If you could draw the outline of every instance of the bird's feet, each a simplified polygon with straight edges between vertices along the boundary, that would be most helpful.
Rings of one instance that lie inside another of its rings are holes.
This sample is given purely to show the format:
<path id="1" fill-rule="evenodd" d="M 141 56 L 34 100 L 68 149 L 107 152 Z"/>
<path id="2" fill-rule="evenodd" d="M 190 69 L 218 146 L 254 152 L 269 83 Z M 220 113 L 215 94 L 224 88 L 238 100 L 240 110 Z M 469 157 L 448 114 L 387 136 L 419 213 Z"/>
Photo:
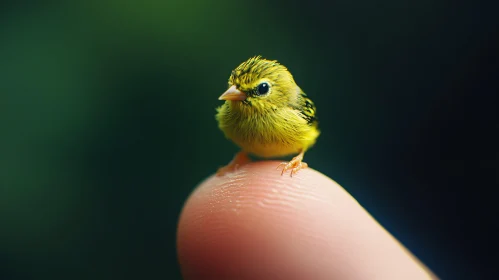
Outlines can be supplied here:
<path id="1" fill-rule="evenodd" d="M 308 167 L 308 163 L 302 162 L 303 158 L 303 152 L 300 153 L 300 154 L 295 157 L 289 162 L 284 162 L 280 163 L 277 167 L 277 169 L 278 169 L 282 167 L 281 177 L 287 170 L 291 170 L 290 175 L 291 177 L 299 171 L 299 170 L 304 169 Z"/>
<path id="2" fill-rule="evenodd" d="M 251 160 L 245 152 L 238 152 L 234 157 L 230 163 L 223 167 L 219 168 L 216 174 L 218 176 L 222 176 L 228 173 L 234 172 L 235 171 L 240 167 L 250 162 L 251 162 Z"/>

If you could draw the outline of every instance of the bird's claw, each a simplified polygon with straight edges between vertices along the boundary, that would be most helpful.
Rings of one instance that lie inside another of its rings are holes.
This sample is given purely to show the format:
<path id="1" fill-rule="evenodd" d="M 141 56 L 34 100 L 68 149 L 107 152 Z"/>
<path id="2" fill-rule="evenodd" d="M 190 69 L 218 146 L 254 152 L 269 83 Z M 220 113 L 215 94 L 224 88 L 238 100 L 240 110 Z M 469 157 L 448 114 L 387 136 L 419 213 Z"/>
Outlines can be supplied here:
<path id="1" fill-rule="evenodd" d="M 292 178 L 293 174 L 297 174 L 299 170 L 304 169 L 308 167 L 308 164 L 304 162 L 301 161 L 301 159 L 294 158 L 289 162 L 283 162 L 278 165 L 276 169 L 283 167 L 282 169 L 281 176 L 288 170 L 292 170 L 290 171 L 290 175 Z"/>
<path id="2" fill-rule="evenodd" d="M 235 156 L 231 162 L 227 165 L 219 168 L 217 171 L 216 175 L 219 176 L 223 176 L 228 173 L 231 173 L 236 171 L 242 166 L 250 162 L 251 161 L 247 155 L 247 154 L 243 152 L 238 152 Z"/>
<path id="3" fill-rule="evenodd" d="M 217 170 L 216 175 L 219 176 L 223 176 L 228 173 L 231 173 L 238 170 L 239 166 L 239 164 L 235 164 L 231 165 L 229 163 L 229 165 L 221 167 Z"/>

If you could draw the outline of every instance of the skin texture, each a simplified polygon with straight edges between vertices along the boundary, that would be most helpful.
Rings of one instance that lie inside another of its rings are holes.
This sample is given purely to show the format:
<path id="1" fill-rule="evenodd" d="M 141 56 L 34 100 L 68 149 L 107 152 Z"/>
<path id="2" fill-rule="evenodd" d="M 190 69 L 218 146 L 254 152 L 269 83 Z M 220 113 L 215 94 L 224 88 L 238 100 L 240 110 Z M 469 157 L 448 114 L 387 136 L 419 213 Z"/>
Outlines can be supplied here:
<path id="1" fill-rule="evenodd" d="M 363 279 L 403 280 L 438 279 L 418 261 L 366 212 L 345 190 L 331 179 L 312 169 L 305 169 L 291 178 L 274 171 L 278 162 L 272 161 L 262 161 L 247 164 L 235 171 L 222 177 L 211 176 L 199 185 L 188 199 L 180 216 L 177 241 L 179 262 L 185 279 L 325 279 L 334 280 Z"/>

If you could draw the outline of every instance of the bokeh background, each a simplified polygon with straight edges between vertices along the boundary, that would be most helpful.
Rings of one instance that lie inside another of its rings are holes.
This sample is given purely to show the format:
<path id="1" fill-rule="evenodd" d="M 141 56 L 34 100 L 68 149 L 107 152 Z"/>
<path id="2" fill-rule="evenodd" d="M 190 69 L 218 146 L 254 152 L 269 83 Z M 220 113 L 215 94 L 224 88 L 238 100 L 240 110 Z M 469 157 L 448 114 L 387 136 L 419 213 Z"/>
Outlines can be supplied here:
<path id="1" fill-rule="evenodd" d="M 481 279 L 491 268 L 492 253 L 486 253 L 494 237 L 496 199 L 491 190 L 498 187 L 497 55 L 499 26 L 495 6 L 426 0 L 396 1 L 202 1 L 109 1 L 9 1 L 0 3 L 0 279 L 181 279 L 175 248 L 176 223 L 184 201 L 197 184 L 231 159 L 238 147 L 225 140 L 214 119 L 217 98 L 225 89 L 230 70 L 256 53 L 281 62 L 291 70 L 298 83 L 317 104 L 322 134 L 316 146 L 306 154 L 307 163 L 342 184 L 377 220 L 443 279 Z"/>

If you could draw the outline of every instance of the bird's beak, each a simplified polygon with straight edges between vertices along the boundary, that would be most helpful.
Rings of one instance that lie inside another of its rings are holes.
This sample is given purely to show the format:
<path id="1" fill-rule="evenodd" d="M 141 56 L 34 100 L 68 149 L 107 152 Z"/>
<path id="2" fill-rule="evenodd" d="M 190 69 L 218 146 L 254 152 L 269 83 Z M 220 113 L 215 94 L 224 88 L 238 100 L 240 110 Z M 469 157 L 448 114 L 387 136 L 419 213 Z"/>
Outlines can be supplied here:
<path id="1" fill-rule="evenodd" d="M 240 101 L 245 100 L 247 97 L 245 93 L 237 89 L 235 85 L 233 85 L 225 92 L 219 97 L 219 100 L 223 100 Z"/>

